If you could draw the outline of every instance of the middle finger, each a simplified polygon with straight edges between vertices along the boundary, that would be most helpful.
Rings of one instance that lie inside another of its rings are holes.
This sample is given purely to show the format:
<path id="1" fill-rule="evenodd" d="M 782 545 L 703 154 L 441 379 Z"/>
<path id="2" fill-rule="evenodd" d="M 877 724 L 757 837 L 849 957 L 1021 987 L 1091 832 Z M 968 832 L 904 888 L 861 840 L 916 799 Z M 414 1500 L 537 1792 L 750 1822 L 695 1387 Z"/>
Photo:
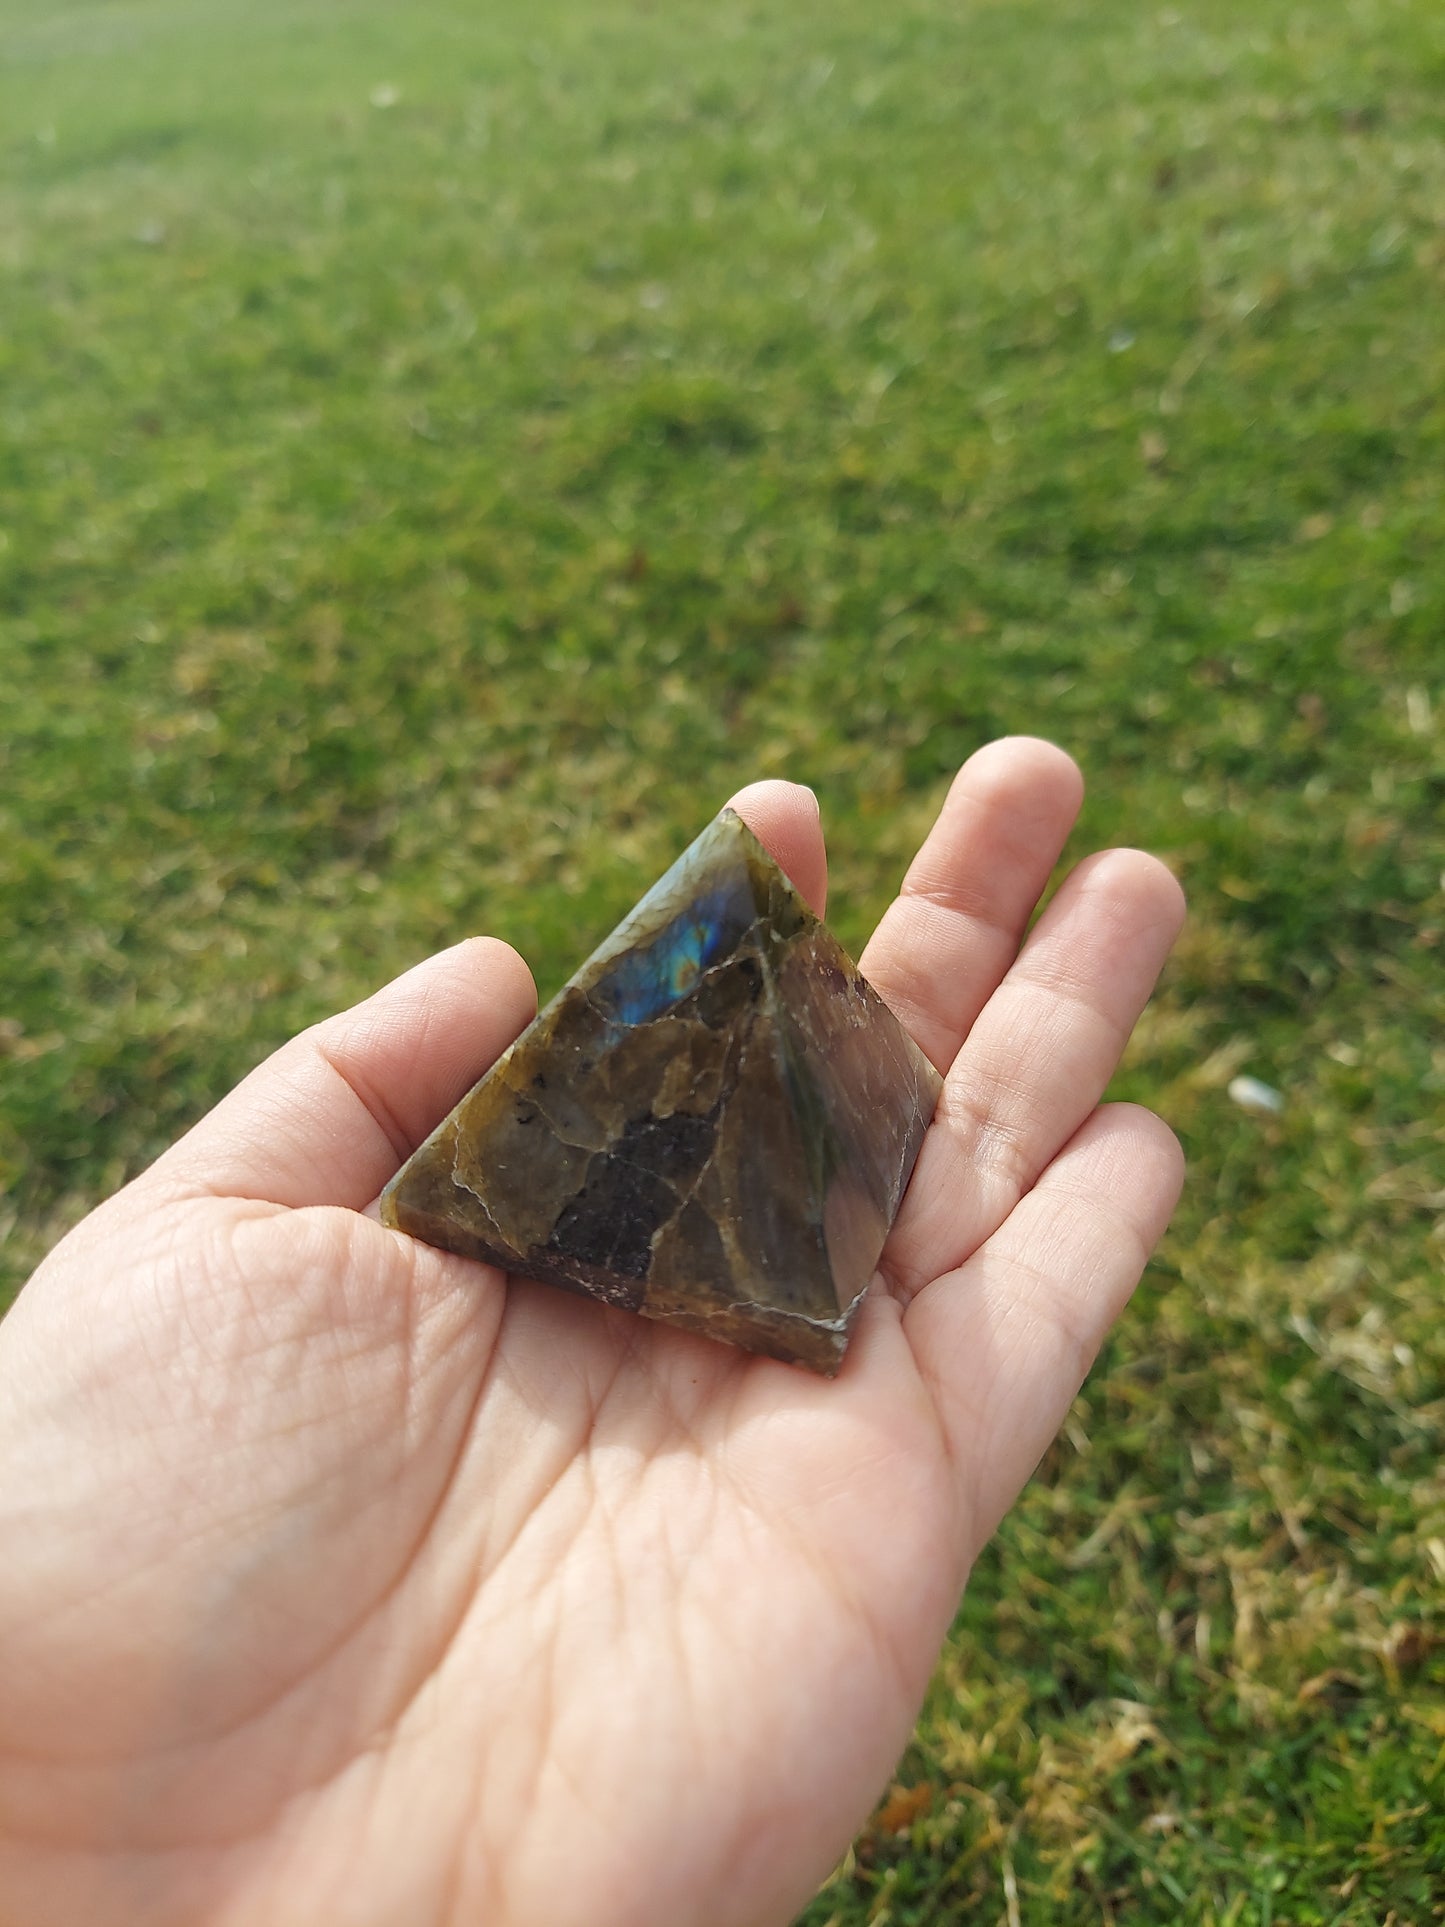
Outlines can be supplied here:
<path id="1" fill-rule="evenodd" d="M 977 1019 L 951 1067 L 902 1209 L 883 1257 L 885 1276 L 905 1301 L 936 1276 L 961 1264 L 997 1227 L 1097 1105 L 1178 932 L 1184 915 L 1183 891 L 1165 865 L 1142 851 L 1116 850 L 1087 859 L 1067 878 L 1014 965 Z"/>

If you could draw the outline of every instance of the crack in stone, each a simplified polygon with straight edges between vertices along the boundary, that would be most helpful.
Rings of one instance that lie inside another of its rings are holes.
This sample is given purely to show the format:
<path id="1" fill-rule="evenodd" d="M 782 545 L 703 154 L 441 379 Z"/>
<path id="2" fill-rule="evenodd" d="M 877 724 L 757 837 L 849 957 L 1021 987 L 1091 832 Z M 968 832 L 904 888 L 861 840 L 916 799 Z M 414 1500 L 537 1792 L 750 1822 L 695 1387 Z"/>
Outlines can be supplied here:
<path id="1" fill-rule="evenodd" d="M 695 1173 L 685 1193 L 680 1191 L 670 1179 L 658 1174 L 678 1201 L 676 1210 L 655 1229 L 650 1242 L 652 1253 L 656 1254 L 660 1241 L 694 1199 L 696 1193 L 711 1169 L 716 1152 L 716 1129 L 713 1149 Z M 722 1089 L 710 1115 L 714 1113 L 720 1130 L 728 1105 L 742 1080 L 756 1024 L 750 1024 L 739 1045 L 729 1080 Z"/>

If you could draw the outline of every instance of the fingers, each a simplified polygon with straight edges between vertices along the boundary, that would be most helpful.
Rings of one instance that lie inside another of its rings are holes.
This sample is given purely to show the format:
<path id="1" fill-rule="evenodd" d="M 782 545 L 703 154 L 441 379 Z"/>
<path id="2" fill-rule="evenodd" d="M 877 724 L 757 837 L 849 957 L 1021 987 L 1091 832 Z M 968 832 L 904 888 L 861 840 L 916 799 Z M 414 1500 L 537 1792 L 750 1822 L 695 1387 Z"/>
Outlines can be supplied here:
<path id="1" fill-rule="evenodd" d="M 804 786 L 780 780 L 766 780 L 749 785 L 735 794 L 729 803 L 777 861 L 813 912 L 821 918 L 826 910 L 827 872 L 818 801 L 813 792 Z"/>
<path id="2" fill-rule="evenodd" d="M 1080 807 L 1084 785 L 1076 765 L 1061 749 L 1032 737 L 995 741 L 972 756 L 957 775 L 937 820 L 861 959 L 861 969 L 938 1068 L 946 1071 L 982 1007 L 1015 956 L 1029 918 L 1059 856 Z"/>
<path id="3" fill-rule="evenodd" d="M 925 1282 L 962 1263 L 1002 1222 L 1099 1101 L 1181 925 L 1184 906 L 1180 887 L 1162 862 L 1141 852 L 1120 850 L 1087 859 L 1067 879 L 1004 980 L 981 1012 L 945 1080 L 936 1121 L 925 1142 L 909 1193 L 885 1255 L 889 1276 L 905 1300 Z"/>
<path id="4" fill-rule="evenodd" d="M 338 1204 L 360 1209 L 373 1199 L 406 1158 L 524 1027 L 535 1012 L 535 992 L 527 966 L 512 948 L 492 938 L 473 938 L 420 964 L 361 1004 L 302 1033 L 267 1060 L 153 1167 L 151 1175 L 186 1190 L 209 1191 L 286 1205 Z"/>
<path id="5" fill-rule="evenodd" d="M 935 1399 L 976 1534 L 974 1553 L 993 1530 L 1052 1441 L 1109 1328 L 1127 1301 L 1177 1201 L 1183 1177 L 1183 1157 L 1173 1133 L 1152 1113 L 1126 1104 L 1097 1109 L 992 1237 L 965 1265 L 930 1284 L 907 1309 L 904 1328 Z"/>

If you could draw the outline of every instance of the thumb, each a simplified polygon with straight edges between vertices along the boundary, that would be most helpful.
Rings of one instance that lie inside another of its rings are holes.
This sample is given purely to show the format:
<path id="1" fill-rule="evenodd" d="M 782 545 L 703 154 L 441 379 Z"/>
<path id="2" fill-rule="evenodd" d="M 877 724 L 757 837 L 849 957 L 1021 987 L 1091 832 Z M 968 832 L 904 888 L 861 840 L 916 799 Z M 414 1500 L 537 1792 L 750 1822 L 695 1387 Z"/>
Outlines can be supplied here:
<path id="1" fill-rule="evenodd" d="M 324 1204 L 362 1208 L 375 1198 L 400 1165 L 533 1017 L 537 998 L 528 967 L 510 945 L 479 936 L 420 963 L 368 999 L 298 1035 L 264 1062 L 153 1166 L 145 1181 L 163 1180 L 174 1190 L 252 1198 L 290 1207 Z"/>
<path id="2" fill-rule="evenodd" d="M 508 1046 L 536 1011 L 536 992 L 526 964 L 511 947 L 495 939 L 474 938 L 422 963 L 356 1007 L 303 1032 L 268 1059 L 154 1166 L 144 1181 L 161 1180 L 180 1192 L 227 1195 L 294 1207 L 329 1204 L 361 1209 L 374 1200 L 401 1164 Z M 748 786 L 732 801 L 820 912 L 827 884 L 816 800 L 800 786 L 773 780 Z"/>

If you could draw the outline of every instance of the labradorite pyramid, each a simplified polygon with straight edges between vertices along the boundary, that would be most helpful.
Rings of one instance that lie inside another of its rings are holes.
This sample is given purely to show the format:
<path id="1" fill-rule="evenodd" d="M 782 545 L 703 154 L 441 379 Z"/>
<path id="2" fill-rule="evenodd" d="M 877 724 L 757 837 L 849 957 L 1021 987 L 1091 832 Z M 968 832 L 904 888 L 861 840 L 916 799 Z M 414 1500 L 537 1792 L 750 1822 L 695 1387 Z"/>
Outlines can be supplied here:
<path id="1" fill-rule="evenodd" d="M 381 1199 L 383 1221 L 424 1241 L 747 1348 L 833 1374 L 905 1189 L 938 1095 L 939 1076 L 739 817 L 725 810 L 707 828 L 404 1166 Z"/>

